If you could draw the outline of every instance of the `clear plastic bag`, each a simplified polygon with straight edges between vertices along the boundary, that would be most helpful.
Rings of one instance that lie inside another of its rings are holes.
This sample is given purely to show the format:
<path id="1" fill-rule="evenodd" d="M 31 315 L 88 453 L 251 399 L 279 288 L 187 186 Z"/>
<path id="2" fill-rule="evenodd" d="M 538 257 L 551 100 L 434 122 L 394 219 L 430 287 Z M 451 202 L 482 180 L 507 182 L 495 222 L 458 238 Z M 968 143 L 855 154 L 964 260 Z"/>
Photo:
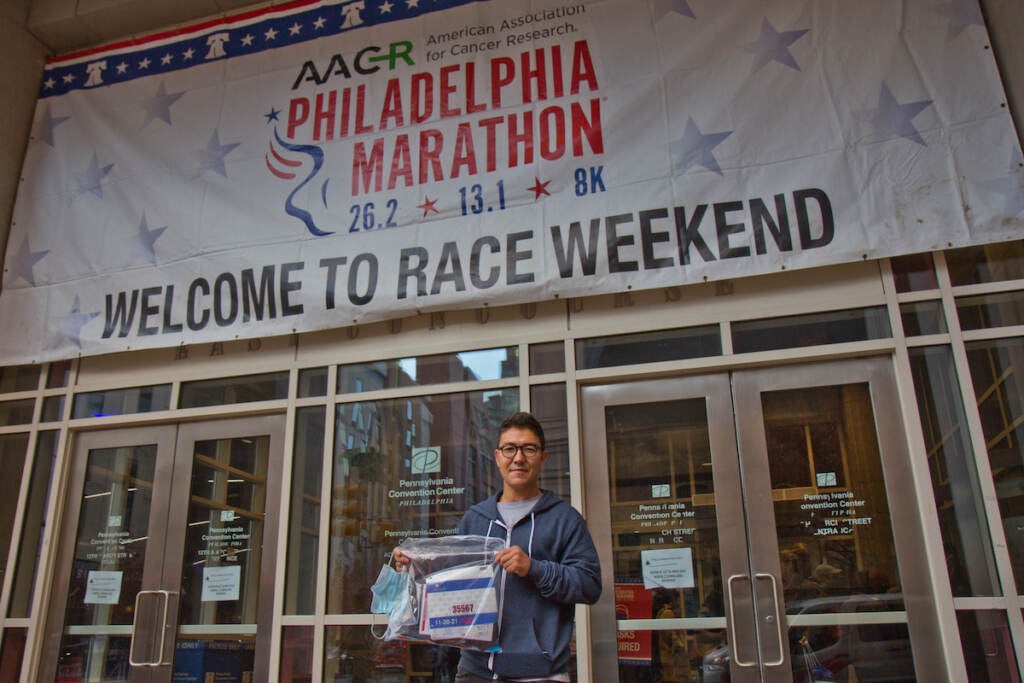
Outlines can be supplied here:
<path id="1" fill-rule="evenodd" d="M 386 640 L 398 639 L 493 652 L 499 651 L 497 644 L 500 609 L 499 568 L 494 562 L 495 554 L 505 547 L 503 539 L 469 535 L 405 539 L 398 548 L 410 561 L 407 567 L 402 609 L 388 609 L 382 605 L 376 611 L 389 615 L 388 627 L 382 638 Z"/>

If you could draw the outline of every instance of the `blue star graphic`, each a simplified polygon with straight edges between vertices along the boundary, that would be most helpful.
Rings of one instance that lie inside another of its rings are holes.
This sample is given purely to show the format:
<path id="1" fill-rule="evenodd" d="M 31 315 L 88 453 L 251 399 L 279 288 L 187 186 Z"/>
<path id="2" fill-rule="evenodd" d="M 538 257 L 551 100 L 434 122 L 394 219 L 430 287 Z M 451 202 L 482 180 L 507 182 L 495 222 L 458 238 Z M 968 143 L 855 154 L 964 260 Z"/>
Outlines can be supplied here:
<path id="1" fill-rule="evenodd" d="M 279 117 L 280 111 L 272 107 L 269 113 L 265 114 L 264 115 L 267 120 L 267 123 L 275 122 L 279 122 Z"/>
<path id="2" fill-rule="evenodd" d="M 220 144 L 219 135 L 219 131 L 215 129 L 206 147 L 196 153 L 199 163 L 197 175 L 201 175 L 207 171 L 213 171 L 227 178 L 225 163 L 225 157 L 233 150 L 241 144 L 239 143 Z"/>
<path id="3" fill-rule="evenodd" d="M 926 144 L 911 120 L 933 103 L 930 99 L 901 104 L 896 100 L 886 83 L 882 83 L 877 109 L 871 111 L 871 122 L 877 141 L 884 141 L 896 137 L 902 137 L 922 145 Z"/>
<path id="4" fill-rule="evenodd" d="M 13 260 L 10 266 L 10 274 L 12 278 L 19 277 L 27 282 L 33 288 L 36 284 L 33 271 L 34 265 L 44 258 L 50 251 L 46 250 L 36 252 L 31 250 L 28 237 L 26 236 L 17 251 L 11 255 Z"/>
<path id="5" fill-rule="evenodd" d="M 179 99 L 184 95 L 184 92 L 170 93 L 166 92 L 165 84 L 161 82 L 156 93 L 144 106 L 146 113 L 145 119 L 142 125 L 144 127 L 151 121 L 155 119 L 159 119 L 170 125 L 171 123 L 170 107 Z"/>
<path id="6" fill-rule="evenodd" d="M 76 296 L 71 309 L 68 314 L 58 319 L 58 324 L 61 332 L 71 341 L 81 349 L 81 331 L 83 327 L 95 318 L 101 314 L 98 312 L 82 313 L 78 296 Z"/>
<path id="7" fill-rule="evenodd" d="M 765 17 L 762 22 L 761 32 L 758 40 L 745 46 L 745 51 L 757 56 L 753 69 L 754 73 L 769 62 L 775 61 L 798 71 L 801 70 L 788 48 L 810 30 L 808 29 L 778 32 Z"/>
<path id="8" fill-rule="evenodd" d="M 97 155 L 94 153 L 91 159 L 89 166 L 86 171 L 76 178 L 76 185 L 74 193 L 75 198 L 87 192 L 92 194 L 101 199 L 103 198 L 102 180 L 108 175 L 114 164 L 110 164 L 102 167 L 99 166 Z"/>
<path id="9" fill-rule="evenodd" d="M 44 110 L 35 132 L 34 137 L 43 141 L 52 147 L 55 147 L 54 136 L 54 129 L 66 121 L 71 117 L 66 116 L 54 117 L 48 104 Z"/>
<path id="10" fill-rule="evenodd" d="M 1024 158 L 1019 149 L 1015 149 L 1009 167 L 1009 173 L 1005 176 L 983 181 L 979 185 L 994 194 L 1000 195 L 1004 198 L 1003 215 L 1007 217 L 1013 217 L 1024 214 Z"/>
<path id="11" fill-rule="evenodd" d="M 705 134 L 701 133 L 693 119 L 688 117 L 685 129 L 682 138 L 672 142 L 670 148 L 676 160 L 676 175 L 682 175 L 695 165 L 699 165 L 719 175 L 724 175 L 712 151 L 727 138 L 731 135 L 733 131 Z"/>
<path id="12" fill-rule="evenodd" d="M 971 25 L 984 26 L 984 20 L 978 0 L 952 0 L 946 8 L 934 10 L 949 18 L 949 24 L 947 32 L 947 41 L 951 41 Z"/>
<path id="13" fill-rule="evenodd" d="M 687 0 L 654 0 L 653 8 L 655 18 L 660 19 L 669 13 L 674 12 L 687 17 L 696 18 L 694 13 Z"/>
<path id="14" fill-rule="evenodd" d="M 156 265 L 155 243 L 167 229 L 167 226 L 151 229 L 149 228 L 145 214 L 143 214 L 141 220 L 138 233 L 138 241 L 135 247 L 135 251 L 137 255 L 145 259 L 149 264 Z"/>

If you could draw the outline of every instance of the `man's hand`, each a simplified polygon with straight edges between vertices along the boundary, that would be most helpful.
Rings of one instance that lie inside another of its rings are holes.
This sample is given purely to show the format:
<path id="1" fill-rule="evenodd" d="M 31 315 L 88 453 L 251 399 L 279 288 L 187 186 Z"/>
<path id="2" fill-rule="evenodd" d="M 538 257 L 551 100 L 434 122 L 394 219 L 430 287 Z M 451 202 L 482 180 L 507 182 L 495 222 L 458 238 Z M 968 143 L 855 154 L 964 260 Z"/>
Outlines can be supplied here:
<path id="1" fill-rule="evenodd" d="M 402 551 L 397 548 L 393 550 L 392 558 L 395 563 L 397 571 L 404 571 L 411 562 L 411 559 L 405 555 Z"/>
<path id="2" fill-rule="evenodd" d="M 508 572 L 522 577 L 526 577 L 531 565 L 530 557 L 518 546 L 511 546 L 500 551 L 496 554 L 494 563 L 500 565 Z"/>

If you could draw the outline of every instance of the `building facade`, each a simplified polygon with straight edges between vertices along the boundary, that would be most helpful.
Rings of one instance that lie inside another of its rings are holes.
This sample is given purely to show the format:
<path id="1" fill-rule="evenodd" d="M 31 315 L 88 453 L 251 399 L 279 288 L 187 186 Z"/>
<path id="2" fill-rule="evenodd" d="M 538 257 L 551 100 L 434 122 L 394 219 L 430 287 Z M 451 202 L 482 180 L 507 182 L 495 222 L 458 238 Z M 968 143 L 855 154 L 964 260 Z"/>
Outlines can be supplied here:
<path id="1" fill-rule="evenodd" d="M 584 512 L 601 558 L 605 590 L 595 607 L 578 607 L 572 674 L 579 681 L 1020 681 L 1024 656 L 1024 548 L 1024 446 L 1024 230 L 1021 239 L 997 241 L 762 274 L 507 304 L 443 308 L 325 329 L 60 358 L 0 368 L 0 516 L 0 681 L 450 681 L 456 654 L 435 644 L 382 640 L 383 618 L 370 612 L 370 588 L 397 543 L 453 534 L 463 511 L 501 485 L 493 457 L 498 424 L 514 410 L 532 410 L 545 426 L 550 456 L 540 482 Z M 89 11 L 34 2 L 26 25 L 65 51 L 138 30 L 148 11 L 122 2 L 124 29 L 112 36 L 87 32 Z M 1018 48 L 996 54 L 1011 109 L 1024 69 Z M 1023 17 L 1012 3 L 987 4 L 988 29 L 998 48 L 1001 29 Z M 169 13 L 149 30 L 196 18 Z M 1008 197 L 1019 227 L 1024 191 Z"/>

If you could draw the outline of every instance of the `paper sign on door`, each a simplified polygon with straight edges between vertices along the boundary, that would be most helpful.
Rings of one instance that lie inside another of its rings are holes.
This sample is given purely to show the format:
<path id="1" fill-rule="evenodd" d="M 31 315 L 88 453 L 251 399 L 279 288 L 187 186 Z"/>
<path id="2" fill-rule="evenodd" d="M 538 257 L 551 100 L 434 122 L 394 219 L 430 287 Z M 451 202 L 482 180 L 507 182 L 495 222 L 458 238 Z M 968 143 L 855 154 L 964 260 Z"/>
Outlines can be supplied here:
<path id="1" fill-rule="evenodd" d="M 691 588 L 695 586 L 692 556 L 691 548 L 671 548 L 669 549 L 647 550 L 641 551 L 642 572 L 645 589 L 664 588 Z"/>
<path id="2" fill-rule="evenodd" d="M 101 571 L 97 570 L 88 572 L 86 591 L 84 599 L 84 604 L 105 604 L 114 605 L 118 604 L 122 585 L 122 571 Z"/>
<path id="3" fill-rule="evenodd" d="M 240 565 L 233 566 L 213 567 L 204 567 L 201 601 L 206 602 L 238 600 L 240 592 Z"/>

